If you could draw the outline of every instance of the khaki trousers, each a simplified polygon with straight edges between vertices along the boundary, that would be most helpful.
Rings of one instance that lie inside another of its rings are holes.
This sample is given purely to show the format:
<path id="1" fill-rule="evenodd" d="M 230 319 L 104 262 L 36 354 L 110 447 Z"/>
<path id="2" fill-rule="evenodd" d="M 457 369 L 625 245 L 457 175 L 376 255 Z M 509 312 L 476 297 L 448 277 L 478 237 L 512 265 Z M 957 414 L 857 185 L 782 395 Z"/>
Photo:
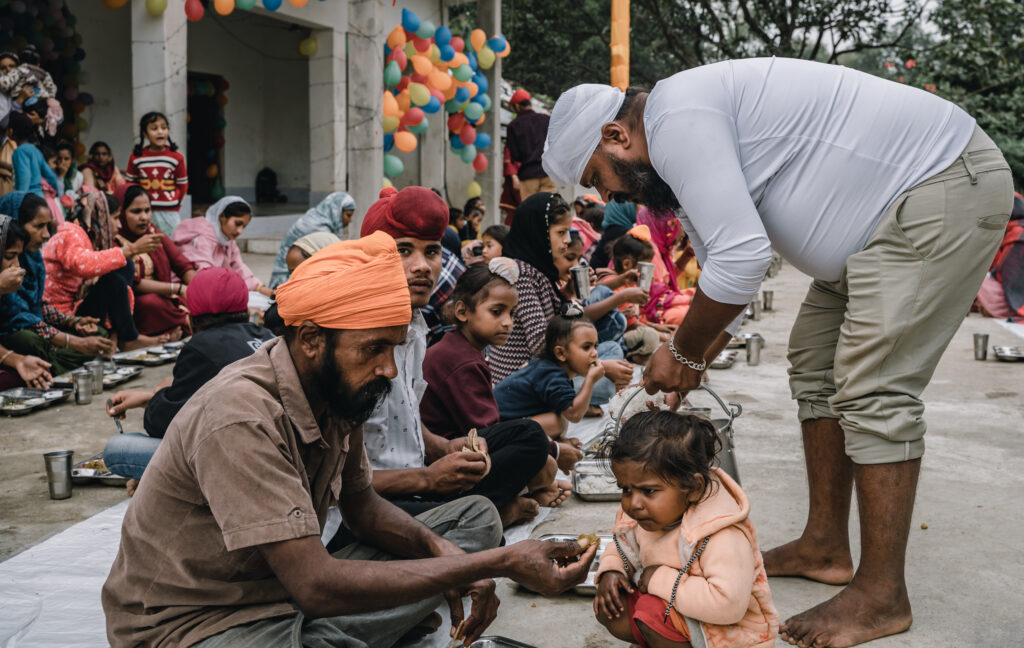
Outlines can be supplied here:
<path id="1" fill-rule="evenodd" d="M 924 453 L 924 406 L 920 398 L 948 344 L 965 317 L 1000 243 L 1012 206 L 1012 180 L 1009 168 L 997 146 L 978 128 L 962 156 L 948 168 L 902 193 L 885 213 L 864 249 L 849 258 L 839 282 L 812 281 L 789 338 L 790 385 L 793 398 L 798 401 L 800 420 L 837 417 L 844 432 L 847 455 L 857 464 L 892 463 L 920 458 Z"/>
<path id="2" fill-rule="evenodd" d="M 520 196 L 523 201 L 531 195 L 543 191 L 553 193 L 558 192 L 555 183 L 547 176 L 538 178 L 520 180 Z"/>

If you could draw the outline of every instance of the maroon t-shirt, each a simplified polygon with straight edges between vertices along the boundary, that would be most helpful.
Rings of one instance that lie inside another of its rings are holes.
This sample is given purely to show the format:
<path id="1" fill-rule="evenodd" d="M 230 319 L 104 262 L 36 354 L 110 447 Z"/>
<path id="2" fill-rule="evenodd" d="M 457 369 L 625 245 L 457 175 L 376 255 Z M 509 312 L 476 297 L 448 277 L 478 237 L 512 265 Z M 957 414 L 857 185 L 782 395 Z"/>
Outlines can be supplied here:
<path id="1" fill-rule="evenodd" d="M 440 342 L 427 349 L 423 366 L 423 376 L 428 385 L 420 403 L 421 421 L 432 432 L 450 439 L 463 436 L 472 428 L 480 429 L 496 424 L 499 420 L 499 410 L 492 389 L 491 374 L 482 352 L 474 348 L 457 330 L 446 334 Z"/>

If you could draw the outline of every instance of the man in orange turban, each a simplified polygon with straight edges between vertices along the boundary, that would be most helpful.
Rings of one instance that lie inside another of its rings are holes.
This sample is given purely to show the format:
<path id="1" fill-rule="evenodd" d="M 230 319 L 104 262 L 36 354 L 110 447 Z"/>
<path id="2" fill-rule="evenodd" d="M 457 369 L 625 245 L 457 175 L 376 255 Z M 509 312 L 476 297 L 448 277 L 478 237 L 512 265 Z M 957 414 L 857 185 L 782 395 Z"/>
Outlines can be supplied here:
<path id="1" fill-rule="evenodd" d="M 468 430 L 461 430 L 447 438 L 425 428 L 420 420 L 419 405 L 426 384 L 423 373 L 428 328 L 420 310 L 428 304 L 442 268 L 442 239 L 448 222 L 448 207 L 434 192 L 423 187 L 408 187 L 399 192 L 389 187 L 368 211 L 360 231 L 364 237 L 381 236 L 384 231 L 395 238 L 413 311 L 406 341 L 394 349 L 398 375 L 391 382 L 390 391 L 363 426 L 367 451 L 374 472 L 373 489 L 415 515 L 465 494 L 482 494 L 496 505 L 506 526 L 535 517 L 539 504 L 558 505 L 568 494 L 552 487 L 556 465 L 550 461 L 550 473 L 544 481 L 544 492 L 533 499 L 518 496 L 521 490 L 548 468 L 548 439 L 538 424 L 527 419 L 504 422 L 478 430 L 480 452 L 465 452 Z M 351 536 L 343 529 L 331 547 L 351 541 Z"/>
<path id="2" fill-rule="evenodd" d="M 379 232 L 363 239 L 329 245 L 300 266 L 278 293 L 280 314 L 288 325 L 284 336 L 265 343 L 255 353 L 228 366 L 192 396 L 171 423 L 164 441 L 148 466 L 124 519 L 119 551 L 101 594 L 109 643 L 115 648 L 139 645 L 251 646 L 304 645 L 396 645 L 449 597 L 453 623 L 462 628 L 466 645 L 476 640 L 496 616 L 495 575 L 509 576 L 542 593 L 555 594 L 583 581 L 597 548 L 587 549 L 580 561 L 561 568 L 554 560 L 582 553 L 577 543 L 530 542 L 491 551 L 502 539 L 500 520 L 492 504 L 482 497 L 462 497 L 415 519 L 374 492 L 360 425 L 397 374 L 394 349 L 405 340 L 410 314 L 409 293 L 397 247 L 390 236 Z M 345 524 L 361 539 L 329 554 L 320 539 L 330 506 L 339 505 Z M 473 597 L 471 613 L 463 625 L 462 596 Z"/>

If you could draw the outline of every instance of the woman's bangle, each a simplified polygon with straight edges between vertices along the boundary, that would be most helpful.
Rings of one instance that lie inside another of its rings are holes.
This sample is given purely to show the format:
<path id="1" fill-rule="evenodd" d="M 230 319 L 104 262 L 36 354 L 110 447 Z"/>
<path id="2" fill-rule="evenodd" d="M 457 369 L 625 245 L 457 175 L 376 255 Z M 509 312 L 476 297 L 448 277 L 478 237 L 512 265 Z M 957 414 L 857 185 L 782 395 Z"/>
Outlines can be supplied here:
<path id="1" fill-rule="evenodd" d="M 0 358 L 0 366 L 4 365 L 5 361 L 15 352 L 13 350 L 9 350 L 1 357 Z"/>
<path id="2" fill-rule="evenodd" d="M 65 332 L 66 344 L 65 348 L 71 349 L 70 337 L 69 333 Z"/>
<path id="3" fill-rule="evenodd" d="M 172 296 L 178 294 L 176 285 L 174 282 L 170 282 L 170 291 Z"/>

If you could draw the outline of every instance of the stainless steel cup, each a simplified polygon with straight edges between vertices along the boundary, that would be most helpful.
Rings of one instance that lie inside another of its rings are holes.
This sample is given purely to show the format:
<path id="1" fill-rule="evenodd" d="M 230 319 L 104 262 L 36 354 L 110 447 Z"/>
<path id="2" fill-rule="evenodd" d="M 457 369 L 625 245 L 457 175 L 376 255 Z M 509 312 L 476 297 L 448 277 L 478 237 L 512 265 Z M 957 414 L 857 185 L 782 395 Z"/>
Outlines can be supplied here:
<path id="1" fill-rule="evenodd" d="M 758 335 L 754 335 L 747 339 L 746 350 L 746 354 L 747 364 L 753 366 L 760 364 L 760 356 L 764 343 L 764 339 Z"/>
<path id="2" fill-rule="evenodd" d="M 73 451 L 69 450 L 63 450 L 44 453 L 44 462 L 47 476 L 50 498 L 56 500 L 66 499 L 72 497 L 72 485 L 71 474 Z"/>
<path id="3" fill-rule="evenodd" d="M 648 292 L 650 291 L 653 281 L 655 268 L 655 264 L 648 262 L 638 262 L 637 267 L 639 277 L 638 280 L 638 285 L 643 291 Z"/>
<path id="4" fill-rule="evenodd" d="M 577 299 L 584 300 L 589 298 L 591 290 L 589 274 L 589 268 L 586 266 L 574 266 L 570 270 L 574 286 L 574 292 Z"/>
<path id="5" fill-rule="evenodd" d="M 758 295 L 755 295 L 750 304 L 750 316 L 752 320 L 756 321 L 761 319 L 761 302 Z"/>
<path id="6" fill-rule="evenodd" d="M 987 354 L 989 335 L 981 333 L 975 333 L 973 337 L 974 345 L 974 354 L 975 360 L 984 361 L 987 359 Z"/>
<path id="7" fill-rule="evenodd" d="M 76 404 L 83 405 L 91 402 L 93 393 L 93 380 L 92 371 L 85 369 L 79 369 L 72 372 L 72 378 L 75 400 Z"/>
<path id="8" fill-rule="evenodd" d="M 763 311 L 773 311 L 773 290 L 762 290 L 763 302 Z"/>
<path id="9" fill-rule="evenodd" d="M 105 360 L 97 359 L 85 363 L 85 368 L 90 371 L 93 383 L 92 392 L 95 395 L 103 393 L 103 381 L 105 366 Z"/>

